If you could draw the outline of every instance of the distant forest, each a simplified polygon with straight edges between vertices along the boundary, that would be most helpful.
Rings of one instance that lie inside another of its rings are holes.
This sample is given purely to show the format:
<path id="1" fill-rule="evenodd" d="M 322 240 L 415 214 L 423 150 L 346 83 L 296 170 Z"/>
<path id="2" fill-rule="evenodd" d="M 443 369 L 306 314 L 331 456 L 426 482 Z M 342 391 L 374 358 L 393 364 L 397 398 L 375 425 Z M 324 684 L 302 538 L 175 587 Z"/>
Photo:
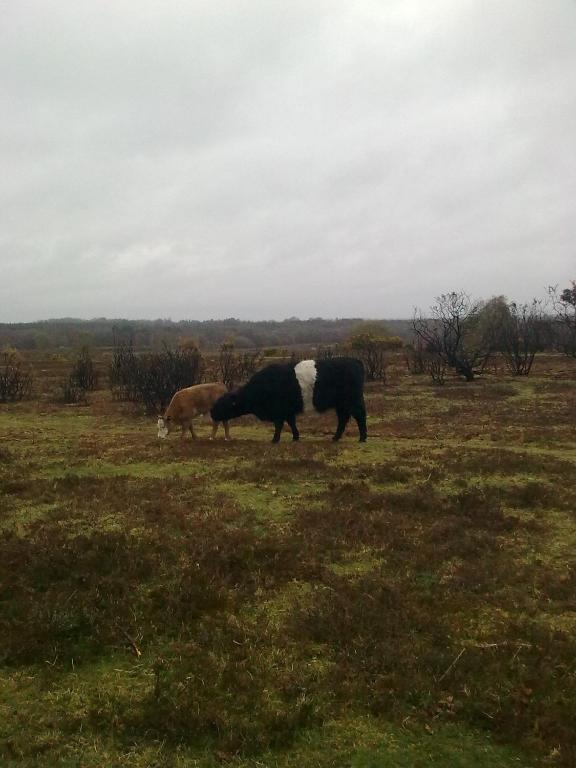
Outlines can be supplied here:
<path id="1" fill-rule="evenodd" d="M 102 318 L 87 320 L 67 318 L 27 323 L 0 323 L 0 347 L 8 345 L 21 349 L 49 349 L 65 347 L 111 347 L 115 341 L 132 342 L 138 348 L 158 348 L 165 344 L 175 347 L 182 339 L 193 338 L 202 349 L 216 349 L 224 340 L 233 340 L 236 348 L 241 349 L 276 347 L 280 348 L 317 344 L 328 345 L 341 343 L 363 319 L 357 318 L 328 320 L 320 318 L 306 319 L 291 318 L 281 321 L 243 321 L 232 318 L 220 320 L 174 322 L 170 320 L 117 320 Z M 411 335 L 411 320 L 384 320 L 390 334 L 408 340 Z"/>

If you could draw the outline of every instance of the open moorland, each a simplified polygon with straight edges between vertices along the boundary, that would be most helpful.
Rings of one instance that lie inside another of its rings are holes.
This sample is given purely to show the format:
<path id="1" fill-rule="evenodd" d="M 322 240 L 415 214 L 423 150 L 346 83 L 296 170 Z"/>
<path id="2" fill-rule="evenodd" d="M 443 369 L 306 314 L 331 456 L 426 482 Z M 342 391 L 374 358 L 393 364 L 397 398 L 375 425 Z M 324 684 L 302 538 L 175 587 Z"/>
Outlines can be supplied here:
<path id="1" fill-rule="evenodd" d="M 510 377 L 500 368 L 469 384 L 451 379 L 441 388 L 406 372 L 399 355 L 391 366 L 388 384 L 368 386 L 369 441 L 359 445 L 353 424 L 340 444 L 331 444 L 335 415 L 300 419 L 302 442 L 271 445 L 272 428 L 248 417 L 232 424 L 233 442 L 208 441 L 209 423 L 198 425 L 199 441 L 157 440 L 155 419 L 113 399 L 105 388 L 90 395 L 88 405 L 59 405 L 50 393 L 67 360 L 40 352 L 32 358 L 37 380 L 34 399 L 0 407 L 0 758 L 1 766 L 163 767 L 216 766 L 403 768 L 438 766 L 574 766 L 576 760 L 576 363 L 562 356 L 540 355 L 530 377 Z"/>

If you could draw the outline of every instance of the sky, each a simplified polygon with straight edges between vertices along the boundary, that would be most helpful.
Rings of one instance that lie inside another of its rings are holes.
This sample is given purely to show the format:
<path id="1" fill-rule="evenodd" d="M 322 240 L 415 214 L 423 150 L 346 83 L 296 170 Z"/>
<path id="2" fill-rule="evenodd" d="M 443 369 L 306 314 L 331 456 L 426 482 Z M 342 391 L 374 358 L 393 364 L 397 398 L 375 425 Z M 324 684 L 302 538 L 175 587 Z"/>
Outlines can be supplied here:
<path id="1" fill-rule="evenodd" d="M 60 317 L 281 319 L 287 317 L 411 317 L 416 306 L 425 311 L 439 294 L 461 289 L 478 299 L 503 294 L 518 302 L 545 295 L 547 285 L 567 286 L 576 273 L 576 1 L 565 0 L 0 0 L 0 322 L 15 322 Z"/>

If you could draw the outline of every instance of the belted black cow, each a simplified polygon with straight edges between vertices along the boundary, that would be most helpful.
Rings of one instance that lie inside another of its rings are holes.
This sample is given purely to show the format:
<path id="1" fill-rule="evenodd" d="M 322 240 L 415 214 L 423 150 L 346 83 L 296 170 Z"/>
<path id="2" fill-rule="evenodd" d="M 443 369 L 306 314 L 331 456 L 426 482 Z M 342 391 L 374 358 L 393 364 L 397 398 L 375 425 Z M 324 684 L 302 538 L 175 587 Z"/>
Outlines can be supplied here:
<path id="1" fill-rule="evenodd" d="M 357 423 L 361 442 L 365 441 L 367 437 L 365 404 L 363 395 L 364 369 L 361 361 L 350 358 L 335 358 L 328 360 L 305 360 L 295 364 L 271 364 L 259 371 L 243 386 L 219 398 L 211 409 L 211 417 L 215 422 L 226 421 L 251 413 L 261 420 L 273 422 L 275 429 L 273 442 L 279 442 L 282 429 L 285 422 L 290 426 L 294 440 L 300 439 L 295 419 L 301 413 L 313 410 L 321 413 L 331 409 L 335 410 L 338 418 L 338 425 L 332 440 L 339 441 L 350 418 L 354 418 Z"/>

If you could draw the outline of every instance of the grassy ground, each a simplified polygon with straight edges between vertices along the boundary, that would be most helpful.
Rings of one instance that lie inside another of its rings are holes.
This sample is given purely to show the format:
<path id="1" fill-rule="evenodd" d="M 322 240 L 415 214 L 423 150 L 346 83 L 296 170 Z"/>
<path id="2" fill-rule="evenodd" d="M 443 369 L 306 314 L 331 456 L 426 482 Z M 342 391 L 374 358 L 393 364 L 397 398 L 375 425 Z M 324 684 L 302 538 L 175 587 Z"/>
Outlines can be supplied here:
<path id="1" fill-rule="evenodd" d="M 84 406 L 57 405 L 48 394 L 61 361 L 48 357 L 36 363 L 41 386 L 38 399 L 0 409 L 0 765 L 5 766 L 230 766 L 392 768 L 420 766 L 571 766 L 576 764 L 576 532 L 574 493 L 576 477 L 576 369 L 567 359 L 542 357 L 532 377 L 517 381 L 500 373 L 470 384 L 452 382 L 438 389 L 395 368 L 389 385 L 369 388 L 369 443 L 358 445 L 352 426 L 339 446 L 330 443 L 335 417 L 301 419 L 302 442 L 271 445 L 272 427 L 246 419 L 232 425 L 233 442 L 208 442 L 209 425 L 199 425 L 200 441 L 157 440 L 154 419 L 136 414 L 101 390 Z"/>

